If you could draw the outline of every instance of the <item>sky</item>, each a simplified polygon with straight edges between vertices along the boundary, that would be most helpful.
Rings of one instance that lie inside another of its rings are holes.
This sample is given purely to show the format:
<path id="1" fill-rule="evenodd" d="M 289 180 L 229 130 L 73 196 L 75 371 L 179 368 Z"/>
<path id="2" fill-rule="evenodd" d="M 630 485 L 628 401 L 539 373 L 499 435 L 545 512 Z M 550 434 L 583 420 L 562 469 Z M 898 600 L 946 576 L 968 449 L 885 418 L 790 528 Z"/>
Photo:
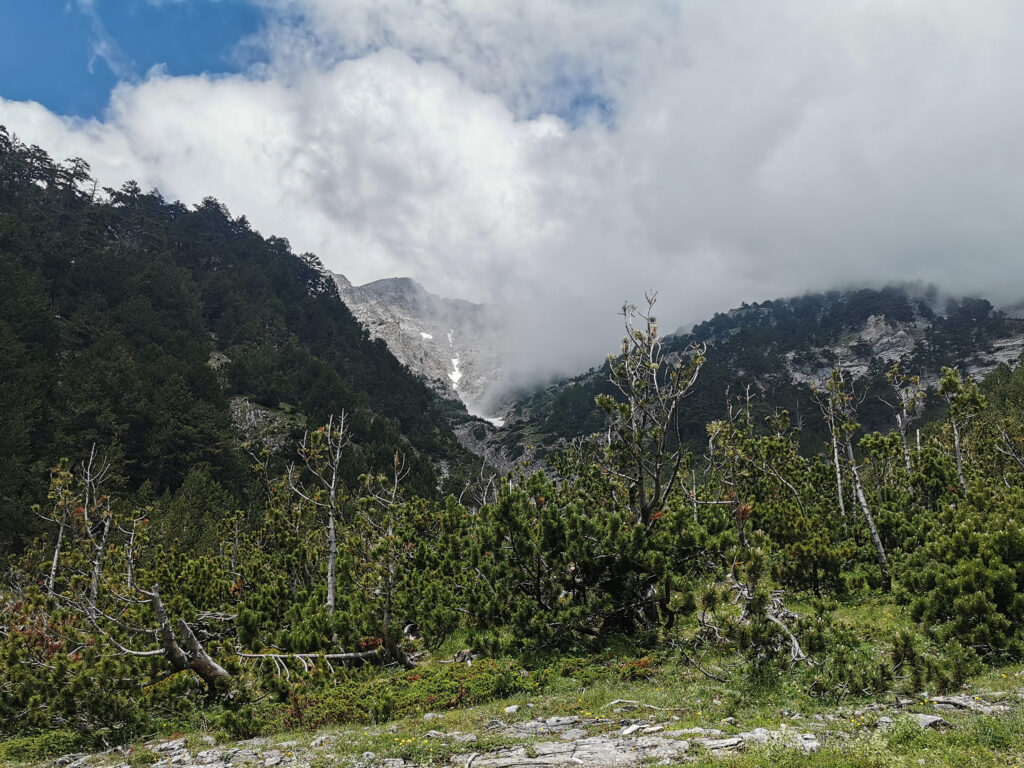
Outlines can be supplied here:
<path id="1" fill-rule="evenodd" d="M 516 305 L 514 369 L 527 376 L 572 373 L 596 364 L 619 345 L 621 305 L 656 289 L 662 329 L 687 326 L 742 303 L 835 288 L 921 280 L 954 294 L 977 294 L 1008 304 L 1024 297 L 1024 4 L 1013 0 L 968 3 L 945 0 L 777 0 L 768 4 L 730 0 L 163 0 L 0 0 L 0 123 L 59 158 L 82 156 L 105 186 L 131 179 L 190 205 L 211 194 L 265 235 L 284 236 L 357 284 L 388 276 L 411 276 L 441 295 Z"/>

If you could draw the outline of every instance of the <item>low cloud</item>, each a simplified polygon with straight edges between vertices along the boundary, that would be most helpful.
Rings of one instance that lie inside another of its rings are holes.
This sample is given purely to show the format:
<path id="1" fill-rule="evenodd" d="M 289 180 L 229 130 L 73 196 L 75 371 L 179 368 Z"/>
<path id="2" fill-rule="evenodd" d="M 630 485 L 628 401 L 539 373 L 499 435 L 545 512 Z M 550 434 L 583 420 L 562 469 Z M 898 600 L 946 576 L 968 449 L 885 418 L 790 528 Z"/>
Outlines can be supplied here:
<path id="1" fill-rule="evenodd" d="M 1020 299 L 1024 282 L 1024 155 L 1023 6 L 1009 1 L 968 7 L 934 2 L 793 3 L 529 1 L 496 4 L 471 1 L 262 0 L 269 18 L 264 34 L 243 44 L 266 52 L 266 62 L 235 76 L 171 77 L 157 68 L 140 82 L 119 85 L 102 120 L 63 119 L 32 103 L 0 101 L 0 122 L 58 157 L 84 156 L 105 185 L 131 178 L 188 203 L 212 194 L 264 233 L 284 236 L 358 283 L 392 275 L 411 275 L 435 293 L 522 306 L 515 333 L 520 374 L 572 372 L 600 362 L 619 342 L 619 306 L 657 288 L 662 326 L 667 330 L 748 301 L 840 286 L 922 279 L 953 293 L 980 293 L 1000 302 Z"/>

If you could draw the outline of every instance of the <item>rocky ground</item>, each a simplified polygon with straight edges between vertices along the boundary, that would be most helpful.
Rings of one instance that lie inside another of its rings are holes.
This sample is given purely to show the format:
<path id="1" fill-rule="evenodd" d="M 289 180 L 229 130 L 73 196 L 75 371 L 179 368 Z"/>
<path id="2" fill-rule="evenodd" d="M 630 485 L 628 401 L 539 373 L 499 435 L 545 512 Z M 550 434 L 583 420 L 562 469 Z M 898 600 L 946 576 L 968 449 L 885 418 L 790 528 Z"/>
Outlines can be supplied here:
<path id="1" fill-rule="evenodd" d="M 376 752 L 363 748 L 399 731 L 396 725 L 332 732 L 280 740 L 264 738 L 220 744 L 211 735 L 156 741 L 99 754 L 71 754 L 48 763 L 55 768 L 138 768 L 144 764 L 159 768 L 276 768 L 326 768 L 331 765 L 358 768 L 413 768 L 419 766 L 453 765 L 462 768 L 549 768 L 580 765 L 598 768 L 640 765 L 675 765 L 769 747 L 812 753 L 824 748 L 837 749 L 903 724 L 904 728 L 945 730 L 965 726 L 972 717 L 1004 715 L 1020 707 L 1024 695 L 1021 691 L 899 700 L 805 716 L 798 712 L 784 713 L 778 727 L 751 726 L 728 717 L 713 727 L 685 727 L 671 711 L 634 701 L 617 700 L 605 706 L 606 712 L 538 718 L 531 717 L 531 705 L 511 705 L 476 732 L 445 729 L 445 714 L 428 712 L 422 719 L 431 729 L 408 740 L 395 736 L 392 743 Z"/>

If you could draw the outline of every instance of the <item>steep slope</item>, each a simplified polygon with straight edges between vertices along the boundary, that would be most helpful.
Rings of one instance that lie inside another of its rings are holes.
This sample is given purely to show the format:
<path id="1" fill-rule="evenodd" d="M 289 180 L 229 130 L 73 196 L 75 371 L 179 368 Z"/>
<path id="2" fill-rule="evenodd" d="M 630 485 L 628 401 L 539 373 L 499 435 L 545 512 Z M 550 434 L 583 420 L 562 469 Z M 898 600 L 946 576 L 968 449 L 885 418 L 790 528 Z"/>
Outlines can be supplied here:
<path id="1" fill-rule="evenodd" d="M 334 274 L 334 279 L 342 299 L 372 337 L 383 340 L 397 359 L 428 381 L 434 390 L 445 397 L 461 400 L 472 415 L 492 417 L 491 404 L 502 375 L 502 339 L 505 326 L 503 309 L 499 306 L 475 304 L 464 300 L 444 298 L 428 292 L 417 282 L 409 278 L 383 279 L 356 287 L 342 275 Z"/>

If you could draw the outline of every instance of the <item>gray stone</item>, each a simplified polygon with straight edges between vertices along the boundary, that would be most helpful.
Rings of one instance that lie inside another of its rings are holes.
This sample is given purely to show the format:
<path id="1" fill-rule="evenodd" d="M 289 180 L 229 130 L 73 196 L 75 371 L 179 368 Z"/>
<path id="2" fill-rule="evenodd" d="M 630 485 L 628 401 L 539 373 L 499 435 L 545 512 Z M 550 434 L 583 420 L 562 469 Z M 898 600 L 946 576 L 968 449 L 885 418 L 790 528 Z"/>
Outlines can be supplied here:
<path id="1" fill-rule="evenodd" d="M 721 730 L 712 728 L 694 727 L 686 729 L 681 729 L 675 732 L 678 733 L 688 735 L 697 735 L 707 737 L 720 737 L 725 735 L 725 732 Z"/>
<path id="2" fill-rule="evenodd" d="M 504 712 L 507 714 L 516 714 L 520 709 L 520 705 L 511 705 L 504 708 Z"/>
<path id="3" fill-rule="evenodd" d="M 699 745 L 709 750 L 716 751 L 736 749 L 743 746 L 743 739 L 738 737 L 730 737 L 732 738 L 712 739 L 695 739 L 694 743 Z"/>
<path id="4" fill-rule="evenodd" d="M 155 752 L 159 753 L 178 752 L 184 748 L 187 742 L 187 740 L 183 738 L 164 742 L 151 743 L 150 748 Z"/>
<path id="5" fill-rule="evenodd" d="M 62 768 L 71 764 L 79 761 L 83 758 L 91 756 L 87 753 L 75 753 L 62 756 L 54 760 L 53 765 L 57 768 Z"/>
<path id="6" fill-rule="evenodd" d="M 760 744 L 767 744 L 778 739 L 780 734 L 769 730 L 765 728 L 756 728 L 751 731 L 738 734 L 737 737 L 742 739 L 745 742 Z"/>
<path id="7" fill-rule="evenodd" d="M 631 735 L 641 729 L 642 726 L 639 724 L 632 724 L 622 729 L 621 734 L 623 736 L 627 736 Z"/>
<path id="8" fill-rule="evenodd" d="M 553 729 L 565 728 L 573 725 L 579 722 L 579 717 L 573 716 L 565 716 L 561 717 L 550 717 L 545 722 L 546 726 Z"/>
<path id="9" fill-rule="evenodd" d="M 653 725 L 643 729 L 642 732 L 645 734 L 654 734 L 659 733 L 665 730 L 664 725 Z"/>
<path id="10" fill-rule="evenodd" d="M 560 738 L 563 741 L 576 741 L 585 737 L 586 737 L 587 733 L 585 730 L 577 728 L 571 728 L 561 733 Z"/>
<path id="11" fill-rule="evenodd" d="M 941 717 L 936 715 L 932 715 L 917 713 L 911 715 L 921 729 L 926 729 L 930 728 L 935 729 L 950 727 L 950 724 Z"/>
<path id="12" fill-rule="evenodd" d="M 328 735 L 326 734 L 315 737 L 311 742 L 310 747 L 317 748 L 330 744 L 336 738 L 332 735 Z"/>
<path id="13" fill-rule="evenodd" d="M 428 721 L 438 719 L 443 719 L 444 715 L 439 713 L 429 712 L 423 715 L 423 720 Z"/>

